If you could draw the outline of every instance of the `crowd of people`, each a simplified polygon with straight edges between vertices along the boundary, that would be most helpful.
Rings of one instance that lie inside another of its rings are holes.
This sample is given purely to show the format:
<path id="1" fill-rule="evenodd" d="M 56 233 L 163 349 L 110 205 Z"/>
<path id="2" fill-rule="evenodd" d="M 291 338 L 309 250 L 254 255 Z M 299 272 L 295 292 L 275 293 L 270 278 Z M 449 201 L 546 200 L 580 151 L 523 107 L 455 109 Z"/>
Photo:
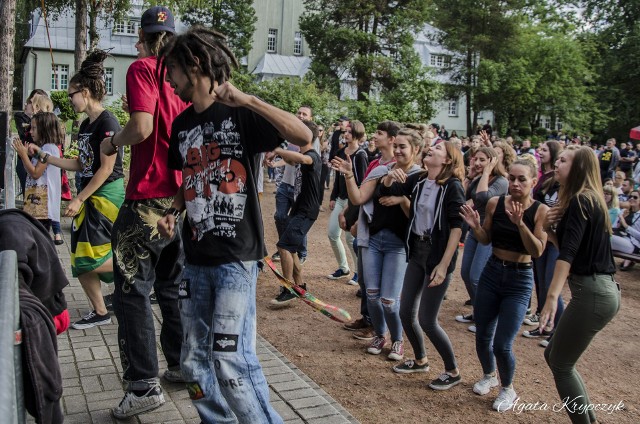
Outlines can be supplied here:
<path id="1" fill-rule="evenodd" d="M 397 374 L 429 372 L 424 334 L 442 359 L 445 368 L 428 385 L 433 390 L 449 390 L 461 382 L 465 364 L 457 360 L 453 343 L 442 326 L 441 307 L 461 253 L 461 276 L 468 294 L 468 312 L 449 319 L 470 324 L 482 373 L 472 391 L 483 396 L 500 386 L 492 407 L 499 412 L 512 408 L 518 397 L 514 385 L 516 361 L 512 345 L 523 323 L 532 327 L 521 335 L 539 340 L 561 398 L 569 397 L 578 407 L 566 409 L 574 423 L 595 421 L 585 387 L 574 366 L 595 335 L 618 313 L 620 299 L 612 250 L 640 254 L 640 194 L 634 187 L 640 174 L 637 154 L 629 144 L 617 149 L 613 138 L 603 146 L 588 147 L 578 138 L 557 137 L 532 148 L 529 139 L 516 146 L 511 138 L 498 138 L 488 120 L 476 135 L 462 138 L 440 126 L 382 121 L 368 139 L 363 123 L 342 115 L 330 133 L 314 120 L 312 107 L 302 104 L 294 116 L 236 88 L 228 81 L 237 62 L 221 33 L 197 26 L 177 36 L 170 10 L 157 5 L 143 13 L 137 46 L 138 58 L 129 68 L 124 106 L 131 117 L 123 129 L 103 105 L 105 51 L 92 51 L 69 83 L 68 95 L 74 110 L 87 116 L 78 129 L 78 158 L 68 159 L 59 153 L 65 136 L 44 92 L 29 97 L 29 136 L 13 143 L 25 172 L 25 210 L 59 236 L 62 170 L 74 171 L 80 188 L 63 212 L 72 219 L 71 265 L 89 300 L 91 311 L 70 326 L 76 330 L 112 323 L 101 290 L 101 281 L 114 284 L 113 308 L 117 321 L 125 396 L 111 412 L 120 420 L 163 405 L 150 296 L 154 292 L 163 317 L 160 341 L 167 364 L 163 379 L 184 382 L 203 422 L 282 423 L 269 401 L 269 391 L 256 354 L 256 285 L 258 269 L 266 253 L 260 204 L 265 174 L 277 184 L 275 222 L 278 240 L 272 259 L 280 262 L 285 278 L 307 288 L 303 270 L 307 255 L 307 236 L 323 209 L 324 190 L 330 189 L 327 235 L 337 268 L 326 277 L 359 286 L 361 317 L 344 326 L 358 339 L 367 341 L 366 353 L 376 355 L 387 352 Z M 273 309 L 288 307 L 296 296 L 284 286 L 271 302 Z M 129 179 L 124 187 L 123 146 L 132 146 Z M 572 296 L 566 308 L 560 293 L 567 280 Z M 404 357 L 405 335 L 416 358 Z M 624 262 L 620 269 L 628 270 L 634 263 Z"/>

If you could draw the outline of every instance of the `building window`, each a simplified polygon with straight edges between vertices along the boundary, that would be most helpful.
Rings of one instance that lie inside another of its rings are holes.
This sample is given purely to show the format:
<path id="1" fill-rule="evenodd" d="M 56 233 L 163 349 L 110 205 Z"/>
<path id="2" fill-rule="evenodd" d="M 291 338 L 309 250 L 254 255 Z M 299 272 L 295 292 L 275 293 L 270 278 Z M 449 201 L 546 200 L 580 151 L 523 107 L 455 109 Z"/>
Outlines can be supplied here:
<path id="1" fill-rule="evenodd" d="M 558 130 L 562 130 L 563 127 L 563 123 L 562 122 L 558 120 L 556 123 L 556 129 Z"/>
<path id="2" fill-rule="evenodd" d="M 446 68 L 450 66 L 450 57 L 445 55 L 430 54 L 430 66 L 435 67 L 442 68 Z"/>
<path id="3" fill-rule="evenodd" d="M 303 54 L 302 49 L 302 37 L 301 32 L 295 32 L 293 54 L 296 55 L 301 55 Z"/>
<path id="4" fill-rule="evenodd" d="M 448 107 L 448 116 L 458 116 L 458 102 L 456 101 L 450 101 Z"/>
<path id="5" fill-rule="evenodd" d="M 113 78 L 114 68 L 105 68 L 105 84 L 106 94 L 110 96 L 113 95 Z"/>
<path id="6" fill-rule="evenodd" d="M 271 28 L 268 33 L 267 48 L 267 52 L 270 53 L 276 53 L 277 51 L 277 36 L 278 30 L 276 29 Z"/>
<path id="7" fill-rule="evenodd" d="M 69 65 L 54 64 L 52 65 L 51 82 L 51 90 L 68 90 L 69 70 Z"/>
<path id="8" fill-rule="evenodd" d="M 123 35 L 130 35 L 134 36 L 137 35 L 139 22 L 130 19 L 126 21 L 118 21 L 114 23 L 113 32 L 114 34 Z"/>
<path id="9" fill-rule="evenodd" d="M 549 119 L 542 119 L 543 127 L 546 129 L 551 129 L 551 120 Z"/>

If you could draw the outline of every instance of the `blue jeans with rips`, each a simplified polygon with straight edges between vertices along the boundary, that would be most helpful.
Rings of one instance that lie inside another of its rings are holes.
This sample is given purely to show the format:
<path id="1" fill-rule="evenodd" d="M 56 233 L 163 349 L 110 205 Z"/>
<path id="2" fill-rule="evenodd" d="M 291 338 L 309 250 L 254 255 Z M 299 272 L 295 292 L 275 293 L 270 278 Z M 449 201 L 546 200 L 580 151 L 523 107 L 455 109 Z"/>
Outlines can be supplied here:
<path id="1" fill-rule="evenodd" d="M 276 205 L 276 209 L 274 217 L 279 240 L 286 229 L 289 222 L 289 212 L 294 202 L 294 186 L 282 182 L 277 189 L 275 197 Z M 305 258 L 307 255 L 307 236 L 305 235 L 302 249 L 298 253 L 299 258 Z"/>
<path id="2" fill-rule="evenodd" d="M 269 403 L 269 389 L 256 354 L 256 286 L 258 269 L 256 261 L 230 263 L 217 266 L 206 266 L 186 265 L 180 289 L 180 307 L 184 337 L 182 346 L 181 363 L 182 372 L 187 384 L 187 389 L 203 423 L 282 423 L 282 420 Z"/>
<path id="3" fill-rule="evenodd" d="M 514 377 L 516 360 L 512 347 L 515 338 L 519 330 L 527 310 L 533 286 L 533 274 L 532 269 L 516 269 L 503 266 L 502 262 L 491 257 L 487 262 L 479 281 L 474 310 L 474 317 L 476 325 L 476 351 L 482 367 L 484 374 L 490 374 L 494 372 L 497 365 L 501 383 L 504 388 L 511 385 Z"/>
<path id="4" fill-rule="evenodd" d="M 474 304 L 479 280 L 481 274 L 487 261 L 491 255 L 492 249 L 491 244 L 485 245 L 478 242 L 475 238 L 471 230 L 464 242 L 464 249 L 461 264 L 461 277 L 464 283 L 472 304 Z"/>
<path id="5" fill-rule="evenodd" d="M 402 340 L 402 323 L 400 317 L 400 294 L 403 286 L 404 276 L 407 266 L 404 242 L 390 230 L 384 229 L 374 235 L 370 236 L 368 247 L 362 249 L 362 258 L 368 308 L 376 335 L 385 335 L 388 326 L 393 342 Z"/>

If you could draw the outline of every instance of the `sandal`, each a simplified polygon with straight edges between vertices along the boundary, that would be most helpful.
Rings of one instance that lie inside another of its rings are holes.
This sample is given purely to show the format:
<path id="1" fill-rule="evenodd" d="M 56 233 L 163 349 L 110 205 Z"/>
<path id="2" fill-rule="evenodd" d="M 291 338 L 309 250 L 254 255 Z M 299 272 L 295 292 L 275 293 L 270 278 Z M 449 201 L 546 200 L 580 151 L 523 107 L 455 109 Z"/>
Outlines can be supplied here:
<path id="1" fill-rule="evenodd" d="M 54 237 L 54 244 L 56 245 L 60 245 L 64 244 L 64 240 L 62 238 L 61 234 L 55 234 Z"/>

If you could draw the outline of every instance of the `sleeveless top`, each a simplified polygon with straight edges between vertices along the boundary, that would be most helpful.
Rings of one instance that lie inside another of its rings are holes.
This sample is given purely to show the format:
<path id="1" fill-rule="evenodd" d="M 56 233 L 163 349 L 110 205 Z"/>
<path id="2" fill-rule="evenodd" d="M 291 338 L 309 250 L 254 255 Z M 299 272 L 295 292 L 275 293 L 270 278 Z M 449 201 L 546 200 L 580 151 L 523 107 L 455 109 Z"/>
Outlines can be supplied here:
<path id="1" fill-rule="evenodd" d="M 491 238 L 492 246 L 496 248 L 529 255 L 525 247 L 516 225 L 512 223 L 505 210 L 505 196 L 500 196 L 493 215 L 491 233 Z M 542 204 L 538 201 L 534 201 L 525 211 L 523 216 L 523 220 L 526 226 L 533 232 L 535 225 L 535 217 L 538 207 Z"/>

